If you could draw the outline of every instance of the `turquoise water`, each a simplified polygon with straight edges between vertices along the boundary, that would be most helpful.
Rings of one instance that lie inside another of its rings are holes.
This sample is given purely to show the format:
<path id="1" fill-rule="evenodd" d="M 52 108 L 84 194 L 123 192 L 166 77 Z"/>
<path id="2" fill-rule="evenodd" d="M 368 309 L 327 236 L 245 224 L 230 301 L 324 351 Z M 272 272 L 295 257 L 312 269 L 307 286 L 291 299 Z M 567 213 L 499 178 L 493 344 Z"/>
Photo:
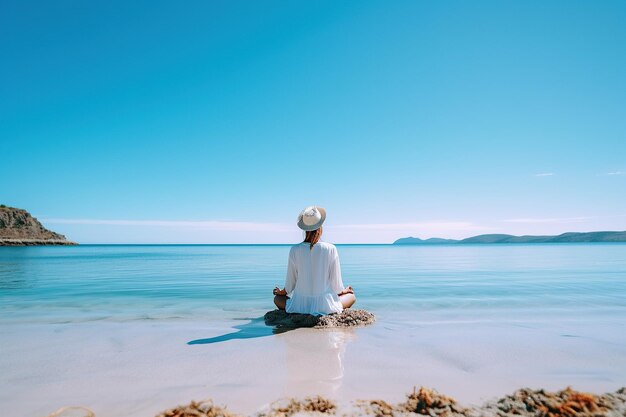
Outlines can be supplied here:
<path id="1" fill-rule="evenodd" d="M 506 320 L 510 321 L 601 320 L 605 317 L 626 317 L 626 244 L 536 244 L 532 245 L 397 246 L 383 245 L 342 245 L 339 250 L 345 284 L 355 287 L 358 299 L 356 307 L 372 310 L 392 323 L 407 320 L 414 322 Z M 221 320 L 236 317 L 256 317 L 273 308 L 271 291 L 275 285 L 283 286 L 289 246 L 129 246 L 85 245 L 74 247 L 34 247 L 0 248 L 0 322 L 55 322 L 161 320 Z"/>

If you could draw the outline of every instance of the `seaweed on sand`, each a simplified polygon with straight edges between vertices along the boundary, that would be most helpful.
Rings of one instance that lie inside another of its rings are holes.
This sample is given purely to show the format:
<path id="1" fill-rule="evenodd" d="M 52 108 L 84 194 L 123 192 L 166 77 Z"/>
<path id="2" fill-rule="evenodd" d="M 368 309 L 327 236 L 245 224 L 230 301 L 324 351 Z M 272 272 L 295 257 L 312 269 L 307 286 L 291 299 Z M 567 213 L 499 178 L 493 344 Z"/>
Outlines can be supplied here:
<path id="1" fill-rule="evenodd" d="M 614 393 L 598 395 L 576 391 L 570 387 L 557 392 L 549 392 L 542 389 L 538 390 L 532 390 L 528 388 L 523 388 L 516 391 L 511 395 L 502 398 L 493 403 L 487 404 L 483 409 L 501 417 L 512 416 L 555 417 L 579 417 L 626 416 L 626 388 L 622 388 Z"/>
<path id="2" fill-rule="evenodd" d="M 422 387 L 417 392 L 414 386 L 413 392 L 407 396 L 406 402 L 399 405 L 398 407 L 400 410 L 423 415 L 438 416 L 464 416 L 468 414 L 469 410 L 458 405 L 455 399 L 438 393 L 436 390 Z"/>
<path id="3" fill-rule="evenodd" d="M 576 391 L 569 387 L 557 392 L 552 392 L 522 388 L 509 395 L 482 405 L 470 408 L 461 407 L 453 398 L 443 395 L 432 389 L 422 387 L 408 394 L 405 402 L 393 405 L 381 400 L 355 400 L 349 408 L 340 407 L 333 401 L 320 396 L 308 397 L 303 400 L 290 398 L 273 401 L 267 409 L 257 412 L 254 417 L 290 417 L 319 415 L 349 417 L 367 416 L 386 417 L 417 417 L 422 416 L 439 417 L 626 417 L 626 388 L 621 388 L 615 392 L 598 395 Z M 211 399 L 177 407 L 160 413 L 157 417 L 242 417 L 222 407 L 215 406 Z M 94 417 L 94 413 L 84 407 L 64 407 L 49 415 L 49 417 Z"/>
<path id="4" fill-rule="evenodd" d="M 455 399 L 441 394 L 430 388 L 420 387 L 419 391 L 414 387 L 413 392 L 407 395 L 405 402 L 395 405 L 390 404 L 382 400 L 357 400 L 355 403 L 356 407 L 355 411 L 346 415 L 351 416 L 361 416 L 392 417 L 405 417 L 425 415 L 432 417 L 470 417 L 474 416 L 471 409 L 465 408 L 458 405 Z"/>
<path id="5" fill-rule="evenodd" d="M 173 408 L 158 414 L 157 417 L 240 417 L 236 414 L 232 413 L 225 408 L 217 406 L 215 406 L 212 400 L 207 400 L 198 402 L 194 401 L 187 405 Z"/>
<path id="6" fill-rule="evenodd" d="M 395 407 L 392 405 L 382 400 L 357 400 L 355 404 L 359 411 L 358 415 L 373 415 L 377 417 L 383 417 L 394 416 L 396 413 Z"/>
<path id="7" fill-rule="evenodd" d="M 320 396 L 316 396 L 314 397 L 308 397 L 303 400 L 292 399 L 283 400 L 279 400 L 272 403 L 267 411 L 258 414 L 259 417 L 289 417 L 298 413 L 311 413 L 334 414 L 337 408 L 334 402 Z"/>

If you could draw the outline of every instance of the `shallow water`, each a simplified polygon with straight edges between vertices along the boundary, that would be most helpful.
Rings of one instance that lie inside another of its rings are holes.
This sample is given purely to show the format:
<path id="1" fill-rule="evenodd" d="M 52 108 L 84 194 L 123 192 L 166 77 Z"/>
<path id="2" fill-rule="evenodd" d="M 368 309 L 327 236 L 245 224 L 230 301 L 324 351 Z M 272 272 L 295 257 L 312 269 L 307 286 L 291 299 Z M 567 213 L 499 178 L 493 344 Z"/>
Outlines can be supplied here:
<path id="1" fill-rule="evenodd" d="M 234 317 L 271 308 L 271 291 L 274 286 L 284 284 L 288 246 L 80 246 L 70 247 L 0 248 L 0 310 L 2 322 L 28 321 L 38 322 L 204 318 L 208 319 Z M 345 284 L 356 288 L 360 307 L 391 314 L 398 320 L 403 316 L 421 320 L 456 320 L 467 321 L 501 319 L 503 315 L 515 320 L 586 318 L 597 318 L 626 313 L 626 244 L 565 244 L 561 245 L 400 246 L 339 246 Z"/>
<path id="2" fill-rule="evenodd" d="M 45 415 L 66 404 L 83 404 L 106 416 L 150 415 L 163 408 L 193 399 L 212 397 L 236 411 L 248 413 L 281 396 L 321 394 L 342 399 L 376 397 L 398 402 L 415 385 L 432 386 L 465 401 L 476 402 L 527 385 L 557 389 L 567 386 L 598 392 L 626 386 L 626 244 L 544 244 L 536 245 L 457 245 L 425 246 L 347 245 L 338 247 L 345 284 L 355 287 L 358 307 L 375 312 L 379 321 L 371 327 L 338 331 L 299 330 L 276 335 L 258 319 L 273 306 L 271 290 L 284 281 L 289 246 L 99 246 L 0 248 L 0 403 L 15 416 Z M 213 343 L 188 344 L 199 340 Z"/>

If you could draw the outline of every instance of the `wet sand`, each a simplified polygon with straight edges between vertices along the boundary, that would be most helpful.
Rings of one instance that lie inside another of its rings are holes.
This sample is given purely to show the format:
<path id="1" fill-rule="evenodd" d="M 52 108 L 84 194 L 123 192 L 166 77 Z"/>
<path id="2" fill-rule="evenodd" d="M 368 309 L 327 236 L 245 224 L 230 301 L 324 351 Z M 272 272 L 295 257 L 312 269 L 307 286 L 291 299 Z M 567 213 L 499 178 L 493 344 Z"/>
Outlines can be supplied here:
<path id="1" fill-rule="evenodd" d="M 333 400 L 349 401 L 366 398 L 382 399 L 390 403 L 401 403 L 412 386 L 432 387 L 468 405 L 479 404 L 495 397 L 509 394 L 522 387 L 541 388 L 556 391 L 570 385 L 575 389 L 599 394 L 618 390 L 626 380 L 626 331 L 620 318 L 604 319 L 600 325 L 591 318 L 576 318 L 553 326 L 548 322 L 497 320 L 471 322 L 411 320 L 391 312 L 379 313 L 375 325 L 350 329 L 300 329 L 275 334 L 263 323 L 261 311 L 249 314 L 257 320 L 199 321 L 182 320 L 98 321 L 71 323 L 0 323 L 0 402 L 10 416 L 45 416 L 63 406 L 80 405 L 93 410 L 98 417 L 151 416 L 178 404 L 209 398 L 238 414 L 251 415 L 280 398 L 320 395 Z"/>

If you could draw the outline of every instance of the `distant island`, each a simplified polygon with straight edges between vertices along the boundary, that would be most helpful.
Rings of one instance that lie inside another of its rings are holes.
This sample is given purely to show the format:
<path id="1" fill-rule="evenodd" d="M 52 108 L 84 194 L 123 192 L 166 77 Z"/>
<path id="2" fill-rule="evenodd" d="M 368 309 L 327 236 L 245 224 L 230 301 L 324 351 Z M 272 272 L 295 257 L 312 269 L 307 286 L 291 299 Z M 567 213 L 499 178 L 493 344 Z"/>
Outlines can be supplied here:
<path id="1" fill-rule="evenodd" d="M 4 205 L 0 205 L 0 246 L 26 246 L 49 245 L 76 245 L 76 243 L 67 240 L 65 236 L 51 231 L 45 228 L 40 222 L 24 209 L 9 207 Z"/>
<path id="2" fill-rule="evenodd" d="M 475 236 L 460 240 L 435 238 L 423 239 L 412 237 L 401 238 L 392 243 L 395 245 L 422 245 L 445 244 L 504 244 L 527 243 L 582 243 L 586 242 L 591 243 L 626 242 L 626 231 L 598 231 L 596 232 L 587 232 L 583 233 L 571 232 L 564 233 L 556 236 L 533 236 L 529 235 L 521 236 L 517 236 L 505 234 L 487 234 Z"/>

